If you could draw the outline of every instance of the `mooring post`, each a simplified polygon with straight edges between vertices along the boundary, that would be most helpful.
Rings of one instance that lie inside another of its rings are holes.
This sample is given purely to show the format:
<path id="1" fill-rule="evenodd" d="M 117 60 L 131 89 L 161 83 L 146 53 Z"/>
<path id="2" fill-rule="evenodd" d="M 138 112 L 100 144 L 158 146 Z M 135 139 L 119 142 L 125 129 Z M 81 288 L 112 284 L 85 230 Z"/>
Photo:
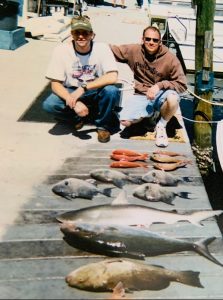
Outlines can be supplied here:
<path id="1" fill-rule="evenodd" d="M 196 5 L 197 12 L 196 27 L 195 52 L 195 94 L 199 96 L 202 99 L 196 98 L 194 100 L 194 136 L 193 149 L 196 155 L 199 168 L 202 174 L 206 174 L 212 164 L 212 125 L 210 121 L 212 121 L 212 105 L 200 99 L 208 100 L 212 100 L 214 84 L 213 61 L 213 32 L 215 8 L 215 0 L 196 0 L 192 2 Z"/>

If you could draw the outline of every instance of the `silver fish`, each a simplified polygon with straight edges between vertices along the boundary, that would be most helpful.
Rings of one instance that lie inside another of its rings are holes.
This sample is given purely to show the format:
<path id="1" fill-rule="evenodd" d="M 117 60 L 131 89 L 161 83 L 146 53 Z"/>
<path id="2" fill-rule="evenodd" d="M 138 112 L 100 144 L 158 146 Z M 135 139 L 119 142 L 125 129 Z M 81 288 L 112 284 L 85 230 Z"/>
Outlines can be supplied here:
<path id="1" fill-rule="evenodd" d="M 78 223 L 65 222 L 61 224 L 60 229 L 64 234 L 64 240 L 73 247 L 82 249 L 83 245 L 85 251 L 111 256 L 126 257 L 143 260 L 147 256 L 154 256 L 175 253 L 185 251 L 193 251 L 197 253 L 218 265 L 223 266 L 209 251 L 207 246 L 217 238 L 211 237 L 203 239 L 197 242 L 193 242 L 175 238 L 173 238 L 144 229 L 130 226 L 119 226 L 115 225 L 111 226 L 107 225 L 85 223 L 77 222 Z"/>
<path id="2" fill-rule="evenodd" d="M 149 183 L 144 183 L 139 186 L 133 190 L 133 196 L 134 196 L 140 199 L 153 202 L 158 202 L 160 201 L 166 203 L 170 205 L 174 205 L 172 203 L 176 196 L 180 197 L 181 198 L 190 199 L 189 196 L 190 192 L 178 192 L 178 193 L 171 191 L 166 188 L 161 186 L 157 184 Z"/>
<path id="3" fill-rule="evenodd" d="M 111 194 L 112 188 L 99 189 L 97 186 L 92 183 L 88 181 L 75 178 L 68 178 L 63 180 L 62 180 L 57 183 L 52 187 L 52 191 L 56 194 L 61 196 L 69 200 L 80 197 L 81 198 L 90 199 L 90 200 L 96 195 L 99 193 L 105 195 L 111 198 Z"/>
<path id="4" fill-rule="evenodd" d="M 179 182 L 183 181 L 181 179 L 176 177 L 173 175 L 161 170 L 152 170 L 143 175 L 142 178 L 143 181 L 149 183 L 156 183 L 165 186 L 177 186 Z"/>
<path id="5" fill-rule="evenodd" d="M 188 271 L 176 271 L 165 268 L 123 259 L 108 259 L 103 261 L 89 264 L 80 267 L 68 274 L 65 279 L 68 285 L 79 289 L 97 292 L 101 292 L 112 291 L 117 284 L 121 281 L 125 288 L 126 292 L 141 290 L 161 290 L 167 288 L 171 282 L 176 282 L 195 287 L 203 288 L 203 287 L 199 279 L 200 272 Z"/>
<path id="6" fill-rule="evenodd" d="M 201 221 L 214 216 L 217 216 L 223 213 L 223 210 L 206 210 L 194 212 L 190 214 L 180 214 L 176 212 L 154 209 L 156 208 L 150 208 L 146 206 L 133 204 L 116 204 L 108 205 L 99 205 L 66 212 L 57 216 L 56 219 L 60 222 L 68 221 L 90 223 L 96 224 L 98 223 L 106 225 L 114 224 L 117 225 L 140 225 L 148 227 L 153 223 L 162 223 L 173 224 L 179 221 L 186 221 L 198 226 L 201 226 Z M 122 195 L 122 203 L 124 203 L 123 194 L 123 190 L 120 194 Z M 121 196 L 119 194 L 118 196 L 115 200 Z"/>
<path id="7" fill-rule="evenodd" d="M 141 179 L 139 178 L 130 176 L 120 171 L 108 169 L 101 168 L 99 169 L 95 169 L 90 172 L 90 176 L 95 179 L 103 182 L 110 183 L 111 183 L 120 188 L 121 188 L 126 184 L 131 182 L 132 183 L 137 183 L 135 184 L 141 183 Z"/>

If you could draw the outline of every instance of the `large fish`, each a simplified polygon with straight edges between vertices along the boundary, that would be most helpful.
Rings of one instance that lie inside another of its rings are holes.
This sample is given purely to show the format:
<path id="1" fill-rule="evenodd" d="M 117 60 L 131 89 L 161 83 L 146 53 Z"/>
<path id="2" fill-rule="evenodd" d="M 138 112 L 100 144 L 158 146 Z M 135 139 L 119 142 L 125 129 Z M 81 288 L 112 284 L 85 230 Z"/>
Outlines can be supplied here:
<path id="1" fill-rule="evenodd" d="M 120 188 L 121 188 L 126 184 L 131 182 L 132 183 L 137 183 L 135 184 L 141 183 L 141 179 L 136 177 L 133 177 L 120 171 L 103 168 L 98 168 L 100 169 L 95 169 L 91 171 L 90 172 L 90 176 L 93 178 L 102 182 L 111 183 Z"/>
<path id="2" fill-rule="evenodd" d="M 142 180 L 145 182 L 152 183 L 156 183 L 165 186 L 177 186 L 178 184 L 179 183 L 183 181 L 179 178 L 173 175 L 168 173 L 163 170 L 153 170 L 148 172 L 142 176 Z"/>
<path id="3" fill-rule="evenodd" d="M 62 180 L 57 183 L 52 187 L 52 191 L 56 194 L 70 200 L 76 198 L 80 198 L 91 199 L 96 195 L 99 193 L 105 195 L 111 198 L 111 194 L 112 188 L 99 189 L 97 186 L 89 181 L 79 179 L 75 178 L 68 178 L 63 180 Z"/>
<path id="4" fill-rule="evenodd" d="M 65 222 L 61 224 L 60 229 L 65 235 L 64 240 L 72 246 L 76 248 L 83 247 L 85 251 L 111 256 L 126 257 L 138 259 L 145 259 L 146 256 L 154 256 L 175 253 L 185 251 L 193 251 L 197 253 L 218 265 L 223 266 L 219 261 L 212 256 L 207 247 L 208 244 L 215 240 L 215 237 L 211 237 L 194 242 L 172 238 L 140 228 L 128 226 L 108 226 L 110 225 L 104 226 L 100 224 L 77 223 Z"/>
<path id="5" fill-rule="evenodd" d="M 190 199 L 189 196 L 190 192 L 175 192 L 171 191 L 166 188 L 161 186 L 157 184 L 149 183 L 144 183 L 139 186 L 133 190 L 133 196 L 134 196 L 140 199 L 153 202 L 158 202 L 160 201 L 168 204 L 173 205 L 172 203 L 176 196 L 180 197 L 181 198 Z"/>
<path id="6" fill-rule="evenodd" d="M 112 224 L 119 225 L 124 225 L 141 226 L 149 227 L 153 223 L 162 223 L 173 224 L 179 221 L 186 221 L 196 225 L 201 226 L 200 222 L 208 218 L 219 215 L 223 212 L 223 210 L 206 210 L 194 212 L 190 214 L 179 214 L 176 212 L 160 210 L 154 208 L 150 208 L 146 206 L 133 204 L 124 204 L 128 202 L 123 195 L 124 191 L 122 190 L 118 196 L 114 200 L 111 205 L 106 205 L 108 204 L 94 206 L 66 212 L 57 216 L 56 219 L 60 222 L 68 221 L 90 223 L 108 225 Z M 117 204 L 119 199 L 121 204 Z"/>
<path id="7" fill-rule="evenodd" d="M 115 258 L 85 265 L 76 269 L 67 275 L 65 279 L 68 285 L 83 290 L 98 292 L 112 292 L 115 286 L 121 281 L 127 292 L 145 290 L 161 290 L 167 288 L 171 282 L 176 282 L 195 287 L 203 288 L 203 287 L 199 279 L 200 272 L 188 271 L 176 271 L 161 267 L 123 259 L 113 259 Z"/>

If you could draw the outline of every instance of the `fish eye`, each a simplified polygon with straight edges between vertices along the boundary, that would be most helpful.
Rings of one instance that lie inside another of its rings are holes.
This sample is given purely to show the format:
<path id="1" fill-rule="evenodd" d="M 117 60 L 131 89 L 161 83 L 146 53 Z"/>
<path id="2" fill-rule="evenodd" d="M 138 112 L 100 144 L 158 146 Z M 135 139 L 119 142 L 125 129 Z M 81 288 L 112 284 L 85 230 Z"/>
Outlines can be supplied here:
<path id="1" fill-rule="evenodd" d="M 152 176 L 155 177 L 156 175 L 155 171 L 154 173 L 153 171 Z"/>
<path id="2" fill-rule="evenodd" d="M 67 181 L 66 180 L 64 184 L 67 185 L 70 183 Z"/>

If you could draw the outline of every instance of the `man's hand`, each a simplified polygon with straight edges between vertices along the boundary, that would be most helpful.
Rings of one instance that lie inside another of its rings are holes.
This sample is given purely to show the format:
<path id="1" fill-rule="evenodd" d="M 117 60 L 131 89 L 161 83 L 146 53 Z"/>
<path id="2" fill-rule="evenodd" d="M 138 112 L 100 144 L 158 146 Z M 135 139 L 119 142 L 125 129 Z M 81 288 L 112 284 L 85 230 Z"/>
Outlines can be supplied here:
<path id="1" fill-rule="evenodd" d="M 87 116 L 89 113 L 88 107 L 83 103 L 81 101 L 77 101 L 75 106 L 74 109 L 74 110 L 78 116 L 83 117 Z"/>
<path id="2" fill-rule="evenodd" d="M 159 85 L 153 85 L 152 87 L 148 88 L 147 93 L 146 92 L 147 99 L 152 100 L 154 99 L 156 95 L 159 91 L 160 90 L 158 86 Z"/>
<path id="3" fill-rule="evenodd" d="M 66 105 L 70 107 L 71 109 L 75 109 L 74 108 L 76 104 L 78 99 L 84 94 L 84 90 L 81 88 L 77 88 L 76 90 L 67 96 L 65 100 L 66 100 Z"/>

